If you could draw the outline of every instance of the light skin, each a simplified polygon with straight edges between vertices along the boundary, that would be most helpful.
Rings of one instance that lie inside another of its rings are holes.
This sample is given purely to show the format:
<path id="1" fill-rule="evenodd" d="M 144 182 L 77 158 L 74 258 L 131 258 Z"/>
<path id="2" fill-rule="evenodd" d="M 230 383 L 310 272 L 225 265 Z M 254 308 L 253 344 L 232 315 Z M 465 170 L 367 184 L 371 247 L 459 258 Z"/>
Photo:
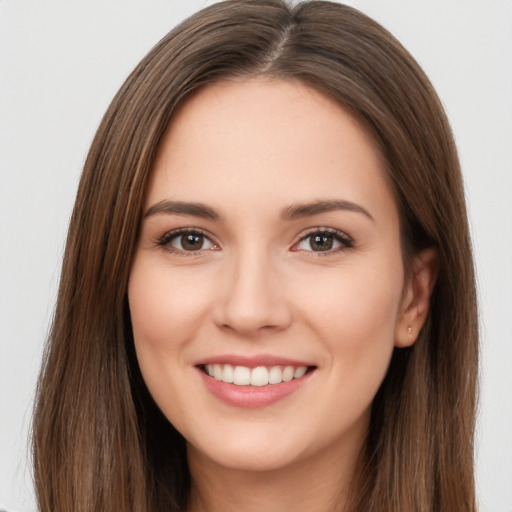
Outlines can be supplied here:
<path id="1" fill-rule="evenodd" d="M 394 346 L 411 346 L 424 322 L 435 275 L 435 253 L 427 250 L 414 258 L 409 279 L 405 278 L 401 247 L 398 211 L 376 148 L 359 123 L 340 106 L 313 89 L 295 82 L 254 79 L 213 84 L 199 91 L 179 109 L 161 143 L 147 191 L 145 214 L 129 284 L 129 301 L 137 356 L 146 385 L 165 416 L 186 437 L 192 482 L 189 511 L 341 511 L 368 428 L 371 403 L 385 375 Z M 228 404 L 210 392 L 197 362 L 228 354 L 234 357 L 269 355 L 307 362 L 311 370 L 298 390 L 267 406 L 248 408 Z"/>

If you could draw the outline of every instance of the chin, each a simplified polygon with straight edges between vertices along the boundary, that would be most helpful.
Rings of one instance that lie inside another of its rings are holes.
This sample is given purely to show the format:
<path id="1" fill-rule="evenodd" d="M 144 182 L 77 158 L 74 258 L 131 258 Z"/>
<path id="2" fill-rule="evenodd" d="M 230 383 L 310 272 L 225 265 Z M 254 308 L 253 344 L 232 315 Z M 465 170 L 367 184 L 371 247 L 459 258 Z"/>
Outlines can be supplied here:
<path id="1" fill-rule="evenodd" d="M 320 460 L 351 459 L 357 457 L 366 437 L 369 421 L 370 407 L 355 418 L 347 418 L 340 423 L 315 425 L 315 418 L 297 414 L 283 422 L 277 422 L 269 418 L 261 418 L 257 420 L 241 422 L 234 421 L 229 425 L 219 422 L 212 428 L 196 433 L 197 437 L 187 441 L 190 461 L 193 457 L 196 463 L 207 464 L 228 470 L 252 472 L 275 472 L 293 467 L 300 468 L 303 463 L 309 466 Z"/>
<path id="2" fill-rule="evenodd" d="M 230 440 L 229 445 L 227 443 L 222 445 L 218 444 L 204 448 L 192 446 L 189 442 L 187 446 L 190 454 L 193 453 L 199 458 L 203 460 L 207 460 L 212 464 L 223 468 L 227 470 L 246 472 L 271 472 L 286 468 L 292 465 L 301 459 L 301 451 L 297 449 L 293 449 L 288 446 L 276 446 L 276 441 L 266 443 L 262 442 L 255 442 L 248 439 Z"/>

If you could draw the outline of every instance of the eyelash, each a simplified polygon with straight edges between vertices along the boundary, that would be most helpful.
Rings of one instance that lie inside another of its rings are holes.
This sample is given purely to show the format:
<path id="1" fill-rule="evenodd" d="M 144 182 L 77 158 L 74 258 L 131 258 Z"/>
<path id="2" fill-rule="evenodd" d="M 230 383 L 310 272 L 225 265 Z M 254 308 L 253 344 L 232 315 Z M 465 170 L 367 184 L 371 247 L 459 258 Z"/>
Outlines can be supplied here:
<path id="1" fill-rule="evenodd" d="M 314 228 L 300 238 L 292 247 L 292 251 L 301 251 L 305 253 L 311 253 L 310 256 L 328 256 L 354 247 L 352 239 L 342 232 L 331 228 Z M 157 240 L 157 245 L 167 252 L 188 256 L 193 256 L 205 250 L 210 250 L 214 248 L 218 248 L 218 245 L 207 232 L 198 228 L 182 228 L 170 231 Z M 170 245 L 173 240 L 184 235 L 204 237 L 212 246 L 211 248 L 188 251 L 177 248 Z M 332 237 L 340 246 L 333 249 L 329 249 L 325 251 L 318 251 L 308 250 L 297 248 L 301 243 L 315 236 L 321 236 Z"/>
<path id="2" fill-rule="evenodd" d="M 328 256 L 349 249 L 353 248 L 354 245 L 352 239 L 344 233 L 335 229 L 329 228 L 314 228 L 300 238 L 300 240 L 293 247 L 298 247 L 303 242 L 315 236 L 324 236 L 331 237 L 341 245 L 336 248 L 324 251 L 302 250 L 303 252 L 308 253 L 312 256 Z M 299 251 L 302 249 L 293 249 Z"/>
<path id="3" fill-rule="evenodd" d="M 210 250 L 210 248 L 206 249 L 200 249 L 193 251 L 188 251 L 177 248 L 170 245 L 173 240 L 183 235 L 196 236 L 200 236 L 211 243 L 213 247 L 217 248 L 218 246 L 213 240 L 211 235 L 199 228 L 180 228 L 166 233 L 157 241 L 157 245 L 167 252 L 187 256 L 193 256 L 200 253 L 205 250 Z"/>

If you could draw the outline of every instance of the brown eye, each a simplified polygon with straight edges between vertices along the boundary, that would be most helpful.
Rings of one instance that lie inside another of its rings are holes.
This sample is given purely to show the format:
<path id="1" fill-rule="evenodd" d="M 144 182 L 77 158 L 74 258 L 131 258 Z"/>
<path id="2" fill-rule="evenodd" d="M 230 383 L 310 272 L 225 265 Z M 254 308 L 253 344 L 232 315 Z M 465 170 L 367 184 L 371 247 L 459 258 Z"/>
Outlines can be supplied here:
<path id="1" fill-rule="evenodd" d="M 331 250 L 334 245 L 334 239 L 332 235 L 316 235 L 310 237 L 310 243 L 309 241 L 310 246 L 313 251 L 324 251 Z"/>
<path id="2" fill-rule="evenodd" d="M 179 230 L 167 234 L 159 241 L 159 245 L 171 252 L 184 252 L 188 253 L 193 252 L 197 252 L 203 250 L 207 250 L 216 248 L 216 245 L 205 235 L 202 232 L 194 230 Z"/>
<path id="3" fill-rule="evenodd" d="M 340 232 L 336 231 L 332 231 L 320 231 L 314 232 L 302 238 L 297 246 L 298 250 L 313 252 L 335 252 L 342 249 L 352 247 L 352 242 L 347 236 Z"/>
<path id="4" fill-rule="evenodd" d="M 186 251 L 193 251 L 202 250 L 205 239 L 204 235 L 196 234 L 183 234 L 171 242 L 171 245 Z"/>

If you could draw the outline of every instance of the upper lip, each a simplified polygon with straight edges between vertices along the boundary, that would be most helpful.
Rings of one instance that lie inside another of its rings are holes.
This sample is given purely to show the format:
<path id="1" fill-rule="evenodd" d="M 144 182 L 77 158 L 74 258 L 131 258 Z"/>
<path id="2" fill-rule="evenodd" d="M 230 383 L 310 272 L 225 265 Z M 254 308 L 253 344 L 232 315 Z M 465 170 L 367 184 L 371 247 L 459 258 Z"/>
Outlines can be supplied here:
<path id="1" fill-rule="evenodd" d="M 289 358 L 270 354 L 248 355 L 225 354 L 202 358 L 194 363 L 195 366 L 200 366 L 208 364 L 228 364 L 234 366 L 242 366 L 252 368 L 262 366 L 272 367 L 273 366 L 287 366 L 300 367 L 305 366 L 309 367 L 315 365 L 307 361 Z"/>

